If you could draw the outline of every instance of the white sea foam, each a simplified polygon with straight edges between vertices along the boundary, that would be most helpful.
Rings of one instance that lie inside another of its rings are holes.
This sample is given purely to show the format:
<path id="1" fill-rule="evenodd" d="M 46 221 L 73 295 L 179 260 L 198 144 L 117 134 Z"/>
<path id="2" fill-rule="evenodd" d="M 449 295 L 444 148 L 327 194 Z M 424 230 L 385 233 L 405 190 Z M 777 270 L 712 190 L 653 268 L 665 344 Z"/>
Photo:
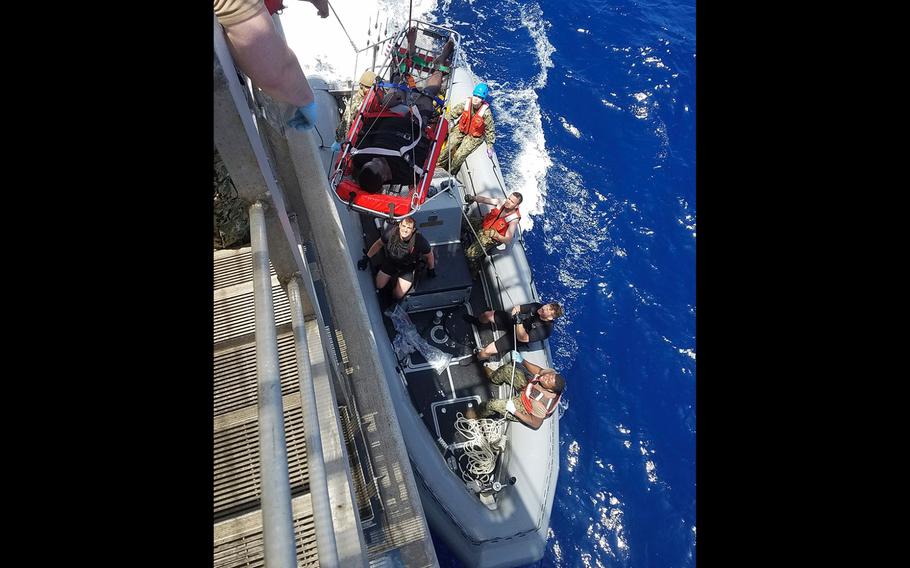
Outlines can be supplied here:
<path id="1" fill-rule="evenodd" d="M 536 90 L 547 85 L 547 69 L 554 67 L 550 57 L 555 50 L 545 34 L 552 25 L 543 18 L 543 12 L 538 4 L 525 4 L 513 0 L 507 3 L 520 11 L 521 26 L 526 29 L 534 43 L 539 70 L 535 77 L 513 84 L 503 83 L 493 100 L 497 129 L 501 132 L 500 125 L 512 132 L 512 139 L 518 147 L 517 155 L 509 164 L 503 164 L 505 180 L 510 191 L 519 191 L 523 196 L 523 216 L 520 223 L 522 230 L 530 230 L 533 226 L 532 216 L 543 214 L 547 189 L 546 176 L 552 162 L 546 148 L 546 142 L 543 130 L 543 120 Z"/>
<path id="2" fill-rule="evenodd" d="M 546 86 L 548 74 L 547 69 L 555 66 L 550 58 L 555 49 L 549 41 L 546 35 L 546 31 L 552 26 L 549 21 L 543 19 L 543 13 L 539 5 L 535 3 L 521 7 L 521 21 L 523 26 L 527 28 L 534 42 L 539 63 L 541 68 L 535 83 L 534 87 L 539 89 Z"/>
<path id="3" fill-rule="evenodd" d="M 566 130 L 576 138 L 580 138 L 581 134 L 577 127 L 568 122 L 564 117 L 560 116 L 559 119 L 561 123 L 565 130 Z"/>
<path id="4" fill-rule="evenodd" d="M 600 516 L 597 523 L 592 528 L 591 535 L 597 543 L 599 548 L 612 557 L 617 559 L 617 553 L 624 554 L 628 549 L 628 544 L 625 537 L 623 524 L 624 512 L 621 507 L 621 501 L 611 494 L 609 498 L 610 507 L 603 506 L 598 508 Z M 607 535 L 612 536 L 615 542 L 616 548 L 616 552 L 608 545 Z"/>
<path id="5" fill-rule="evenodd" d="M 518 147 L 518 153 L 510 163 L 503 163 L 503 171 L 508 191 L 519 191 L 524 199 L 522 206 L 523 217 L 520 223 L 522 230 L 529 230 L 534 226 L 530 215 L 540 215 L 543 211 L 546 188 L 546 174 L 552 163 L 547 151 L 538 99 L 533 87 L 510 87 L 505 84 L 503 92 L 494 98 L 493 105 L 497 131 L 501 132 L 505 129 L 511 130 L 513 140 Z"/>
<path id="6" fill-rule="evenodd" d="M 656 472 L 656 466 L 652 460 L 646 460 L 645 467 L 647 476 L 650 483 L 657 483 L 658 479 Z"/>

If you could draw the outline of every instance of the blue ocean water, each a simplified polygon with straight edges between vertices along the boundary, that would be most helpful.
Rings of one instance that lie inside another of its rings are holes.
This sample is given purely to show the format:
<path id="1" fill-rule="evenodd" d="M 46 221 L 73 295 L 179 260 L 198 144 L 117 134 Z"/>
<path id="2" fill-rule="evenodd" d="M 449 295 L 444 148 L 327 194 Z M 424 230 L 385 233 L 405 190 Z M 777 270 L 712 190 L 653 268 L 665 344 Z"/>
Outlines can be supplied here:
<path id="1" fill-rule="evenodd" d="M 695 1 L 440 0 L 434 20 L 462 32 L 473 71 L 492 85 L 498 153 L 509 189 L 524 192 L 533 225 L 524 235 L 541 299 L 560 301 L 567 310 L 550 339 L 555 366 L 568 379 L 561 422 L 560 473 L 546 554 L 538 566 L 694 566 L 696 557 L 695 408 L 696 307 L 695 78 L 696 64 Z M 441 541 L 434 539 L 442 566 L 460 566 Z"/>

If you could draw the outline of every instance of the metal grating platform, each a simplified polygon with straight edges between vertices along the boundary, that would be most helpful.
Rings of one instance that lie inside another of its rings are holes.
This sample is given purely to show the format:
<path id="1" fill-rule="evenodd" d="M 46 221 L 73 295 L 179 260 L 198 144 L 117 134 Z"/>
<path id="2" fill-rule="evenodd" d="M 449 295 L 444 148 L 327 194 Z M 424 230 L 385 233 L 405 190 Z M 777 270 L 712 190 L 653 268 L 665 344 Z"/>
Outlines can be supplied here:
<path id="1" fill-rule="evenodd" d="M 214 310 L 214 341 L 217 343 L 255 333 L 255 306 L 252 285 L 249 285 L 249 291 L 234 295 L 230 294 L 231 288 L 219 290 L 215 295 Z M 273 277 L 272 295 L 274 307 L 276 327 L 291 322 L 289 302 L 283 289 Z"/>
<path id="2" fill-rule="evenodd" d="M 225 250 L 215 252 L 214 263 L 214 286 L 216 290 L 252 281 L 252 253 L 249 246 L 238 250 Z M 270 275 L 275 275 L 274 268 L 270 265 Z"/>
<path id="3" fill-rule="evenodd" d="M 259 459 L 258 416 L 257 408 L 253 406 L 215 419 L 214 454 L 214 513 L 216 520 L 258 507 L 261 493 L 259 485 L 260 467 Z M 309 485 L 305 438 L 299 393 L 283 397 L 289 476 L 292 495 L 308 490 Z"/>
<path id="4" fill-rule="evenodd" d="M 214 416 L 218 417 L 231 412 L 257 404 L 257 384 L 255 350 L 255 344 L 246 343 L 236 347 L 216 351 L 214 359 Z M 292 331 L 277 335 L 279 355 L 279 366 L 282 396 L 298 391 L 299 387 L 293 337 Z"/>
<path id="5" fill-rule="evenodd" d="M 216 524 L 214 528 L 214 568 L 264 568 L 262 524 L 261 512 L 257 510 L 248 514 Z M 294 523 L 297 563 L 299 568 L 314 568 L 319 565 L 316 543 L 314 522 L 309 496 L 294 498 L 292 502 L 292 512 Z"/>

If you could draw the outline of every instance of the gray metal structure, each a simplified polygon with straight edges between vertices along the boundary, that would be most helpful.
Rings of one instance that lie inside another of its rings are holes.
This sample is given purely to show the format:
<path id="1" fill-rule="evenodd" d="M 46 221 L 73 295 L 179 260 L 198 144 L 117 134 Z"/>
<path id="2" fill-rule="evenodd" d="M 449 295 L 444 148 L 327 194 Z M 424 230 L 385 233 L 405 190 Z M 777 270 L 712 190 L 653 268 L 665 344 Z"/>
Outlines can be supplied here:
<path id="1" fill-rule="evenodd" d="M 220 566 L 355 566 L 392 564 L 420 567 L 437 565 L 416 487 L 385 382 L 380 378 L 375 337 L 362 323 L 367 319 L 363 300 L 354 291 L 353 266 L 336 259 L 351 257 L 331 212 L 323 155 L 318 152 L 314 134 L 283 130 L 289 109 L 252 93 L 238 78 L 217 21 L 214 26 L 214 142 L 243 200 L 250 204 L 253 249 L 215 253 L 216 280 L 215 301 L 215 565 Z M 256 400 L 250 395 L 251 365 L 254 351 L 260 386 Z M 250 430 L 258 430 L 258 442 L 251 441 Z"/>

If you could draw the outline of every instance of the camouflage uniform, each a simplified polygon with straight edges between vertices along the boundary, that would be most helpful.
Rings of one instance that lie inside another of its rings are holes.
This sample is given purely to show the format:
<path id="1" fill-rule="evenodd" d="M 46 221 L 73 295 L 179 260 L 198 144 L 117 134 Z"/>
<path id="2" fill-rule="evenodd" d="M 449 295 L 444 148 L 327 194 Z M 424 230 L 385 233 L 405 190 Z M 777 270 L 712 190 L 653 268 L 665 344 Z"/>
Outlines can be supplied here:
<path id="1" fill-rule="evenodd" d="M 515 365 L 514 383 L 512 380 L 512 370 L 513 364 L 502 364 L 499 368 L 492 372 L 489 377 L 492 383 L 499 385 L 505 384 L 506 385 L 512 384 L 514 389 L 512 400 L 517 412 L 526 416 L 530 416 L 526 411 L 521 400 L 521 391 L 528 385 L 528 379 L 524 367 L 520 364 Z M 488 416 L 495 412 L 500 414 L 513 421 L 521 421 L 506 410 L 508 399 L 491 399 L 486 403 L 483 415 Z"/>
<path id="2" fill-rule="evenodd" d="M 464 110 L 465 103 L 461 102 L 450 110 L 450 119 L 457 121 L 449 132 L 446 146 L 441 153 L 437 162 L 437 166 L 446 168 L 452 176 L 456 174 L 468 156 L 485 140 L 488 147 L 492 148 L 495 141 L 494 123 L 492 115 L 492 109 L 488 108 L 484 115 L 484 138 L 468 136 L 462 133 L 457 124 Z M 447 165 L 450 153 L 451 155 L 451 164 Z"/>
<path id="3" fill-rule="evenodd" d="M 495 232 L 493 229 L 482 230 L 482 218 L 471 219 L 471 224 L 479 240 L 475 240 L 468 248 L 465 253 L 465 257 L 472 274 L 478 272 L 485 253 L 498 244 L 490 235 Z"/>
<path id="4" fill-rule="evenodd" d="M 343 116 L 336 129 L 336 141 L 340 143 L 345 140 L 349 128 L 356 116 L 363 100 L 364 95 L 361 88 L 357 88 L 347 103 Z"/>

